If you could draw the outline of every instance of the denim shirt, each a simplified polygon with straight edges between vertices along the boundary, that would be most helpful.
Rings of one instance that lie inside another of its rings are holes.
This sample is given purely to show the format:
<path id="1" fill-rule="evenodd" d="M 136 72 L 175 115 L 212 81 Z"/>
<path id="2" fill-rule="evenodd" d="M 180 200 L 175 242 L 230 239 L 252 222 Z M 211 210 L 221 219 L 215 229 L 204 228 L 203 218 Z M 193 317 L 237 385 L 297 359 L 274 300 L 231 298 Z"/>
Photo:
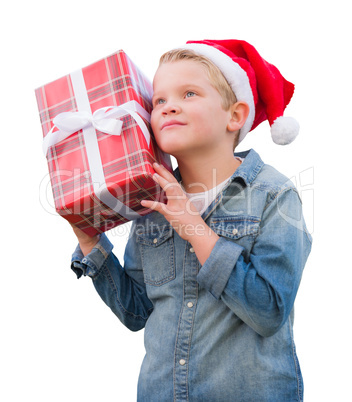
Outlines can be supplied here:
<path id="1" fill-rule="evenodd" d="M 273 168 L 264 164 L 254 149 L 234 155 L 245 158 L 226 186 L 202 215 L 203 219 L 220 237 L 206 262 L 201 266 L 190 244 L 179 236 L 161 214 L 154 212 L 133 222 L 131 234 L 126 247 L 123 268 L 112 252 L 112 245 L 104 234 L 91 253 L 84 258 L 78 246 L 73 255 L 71 266 L 78 276 L 86 275 L 92 278 L 94 286 L 104 301 L 124 324 L 133 331 L 145 328 L 145 345 L 146 353 L 141 369 L 138 384 L 138 400 L 143 402 L 174 401 L 260 401 L 303 401 L 303 381 L 293 339 L 293 308 L 303 269 L 311 248 L 311 238 L 304 223 L 300 199 L 292 183 Z"/>

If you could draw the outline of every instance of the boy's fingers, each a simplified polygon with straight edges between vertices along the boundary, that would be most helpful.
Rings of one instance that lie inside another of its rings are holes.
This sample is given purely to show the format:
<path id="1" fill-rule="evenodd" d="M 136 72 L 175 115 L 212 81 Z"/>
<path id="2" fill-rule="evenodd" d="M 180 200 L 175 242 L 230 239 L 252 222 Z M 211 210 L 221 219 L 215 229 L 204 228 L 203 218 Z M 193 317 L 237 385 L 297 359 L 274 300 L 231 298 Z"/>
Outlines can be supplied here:
<path id="1" fill-rule="evenodd" d="M 163 177 L 157 173 L 153 174 L 153 178 L 162 188 L 165 192 L 168 197 L 171 196 L 178 196 L 176 197 L 182 196 L 183 199 L 184 193 L 181 187 L 177 181 L 175 179 L 171 182 Z"/>
<path id="2" fill-rule="evenodd" d="M 176 179 L 173 174 L 168 171 L 164 166 L 154 163 L 153 166 L 156 172 L 153 176 L 153 178 L 163 189 L 166 193 L 167 196 L 183 196 L 184 192 Z"/>
<path id="3" fill-rule="evenodd" d="M 177 182 L 177 181 L 173 174 L 168 171 L 164 166 L 157 163 L 154 163 L 153 165 L 154 169 L 158 174 L 166 179 L 171 182 Z"/>
<path id="4" fill-rule="evenodd" d="M 171 183 L 165 178 L 160 175 L 161 174 L 155 173 L 153 176 L 154 181 L 156 181 L 163 189 L 166 193 L 169 192 L 171 187 L 175 187 L 175 183 Z"/>
<path id="5" fill-rule="evenodd" d="M 159 202 L 155 201 L 146 200 L 142 200 L 141 203 L 141 205 L 147 208 L 154 210 L 158 212 L 161 212 L 163 209 L 163 204 Z"/>
<path id="6" fill-rule="evenodd" d="M 159 174 L 158 173 L 154 173 L 153 176 L 153 180 L 156 181 L 164 190 L 164 188 L 168 183 L 168 181 L 163 177 Z"/>

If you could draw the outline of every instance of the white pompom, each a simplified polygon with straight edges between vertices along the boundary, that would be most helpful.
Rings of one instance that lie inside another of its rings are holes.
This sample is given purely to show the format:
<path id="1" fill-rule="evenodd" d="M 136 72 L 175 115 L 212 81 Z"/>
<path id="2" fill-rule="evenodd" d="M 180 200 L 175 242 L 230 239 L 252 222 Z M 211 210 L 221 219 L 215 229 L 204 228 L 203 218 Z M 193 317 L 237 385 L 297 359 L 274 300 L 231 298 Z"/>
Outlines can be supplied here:
<path id="1" fill-rule="evenodd" d="M 274 122 L 271 127 L 271 133 L 272 139 L 276 144 L 281 145 L 286 145 L 291 143 L 295 139 L 299 132 L 299 124 L 293 117 L 289 117 L 279 116 Z"/>

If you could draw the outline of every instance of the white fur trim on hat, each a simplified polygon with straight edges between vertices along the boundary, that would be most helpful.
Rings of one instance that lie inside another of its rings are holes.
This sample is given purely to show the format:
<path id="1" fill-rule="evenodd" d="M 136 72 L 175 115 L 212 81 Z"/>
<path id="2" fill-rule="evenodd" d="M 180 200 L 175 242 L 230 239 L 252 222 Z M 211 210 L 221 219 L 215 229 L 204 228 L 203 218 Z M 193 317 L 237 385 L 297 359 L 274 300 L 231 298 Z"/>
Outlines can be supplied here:
<path id="1" fill-rule="evenodd" d="M 204 44 L 191 43 L 182 46 L 182 48 L 190 49 L 201 55 L 205 56 L 217 66 L 223 74 L 234 92 L 238 101 L 243 101 L 247 103 L 249 107 L 249 114 L 247 119 L 240 131 L 239 142 L 243 140 L 245 136 L 251 129 L 255 116 L 255 108 L 253 95 L 248 76 L 245 71 L 226 54 L 213 46 Z"/>

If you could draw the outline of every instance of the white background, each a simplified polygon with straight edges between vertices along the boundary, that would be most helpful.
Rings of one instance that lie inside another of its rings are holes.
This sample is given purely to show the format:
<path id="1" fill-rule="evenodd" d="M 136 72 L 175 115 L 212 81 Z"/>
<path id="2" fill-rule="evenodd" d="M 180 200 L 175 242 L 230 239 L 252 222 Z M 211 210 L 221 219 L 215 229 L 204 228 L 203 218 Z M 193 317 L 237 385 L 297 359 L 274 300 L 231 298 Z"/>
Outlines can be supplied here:
<path id="1" fill-rule="evenodd" d="M 294 116 L 301 124 L 301 134 L 292 145 L 281 147 L 271 142 L 268 124 L 264 123 L 246 138 L 239 149 L 255 148 L 265 161 L 295 180 L 303 198 L 306 221 L 314 239 L 313 251 L 307 264 L 296 302 L 295 338 L 305 382 L 305 402 L 352 401 L 350 324 L 351 310 L 351 194 L 348 190 L 351 178 L 350 149 L 351 76 L 350 13 L 345 0 L 325 1 L 184 1 L 168 2 L 164 0 L 123 2 L 119 1 L 32 1 L 8 2 L 2 6 L 0 17 L 1 50 L 0 101 L 2 144 L 0 148 L 1 178 L 1 227 L 2 231 L 0 293 L 0 400 L 5 402 L 34 401 L 38 402 L 57 401 L 135 401 L 138 374 L 143 355 L 143 332 L 133 333 L 124 328 L 97 295 L 89 278 L 77 279 L 68 266 L 76 240 L 67 222 L 53 212 L 46 162 L 41 150 L 42 135 L 34 92 L 35 88 L 93 62 L 122 48 L 152 80 L 161 53 L 192 39 L 244 39 L 255 45 L 264 58 L 278 66 L 285 77 L 296 84 L 296 92 L 286 114 Z M 115 254 L 122 257 L 128 225 L 108 235 L 115 245 Z"/>

